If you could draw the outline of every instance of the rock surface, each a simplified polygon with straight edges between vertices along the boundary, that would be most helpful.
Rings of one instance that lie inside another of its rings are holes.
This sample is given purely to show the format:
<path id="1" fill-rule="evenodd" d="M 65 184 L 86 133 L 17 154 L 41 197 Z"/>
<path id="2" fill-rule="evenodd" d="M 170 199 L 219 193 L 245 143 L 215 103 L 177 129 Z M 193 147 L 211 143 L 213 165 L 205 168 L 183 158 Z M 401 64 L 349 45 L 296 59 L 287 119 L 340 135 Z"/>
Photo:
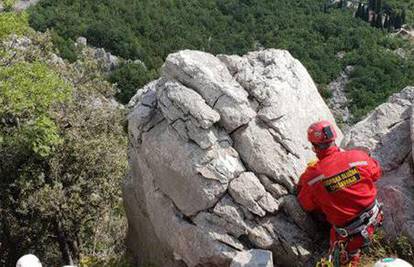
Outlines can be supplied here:
<path id="1" fill-rule="evenodd" d="M 273 267 L 273 260 L 271 251 L 253 249 L 253 250 L 239 252 L 233 260 L 230 266 L 231 267 Z"/>
<path id="2" fill-rule="evenodd" d="M 355 125 L 345 137 L 343 143 L 345 147 L 361 147 L 370 151 L 372 156 L 379 160 L 385 174 L 378 183 L 379 194 L 379 198 L 384 204 L 384 211 L 385 215 L 384 228 L 389 238 L 395 238 L 402 234 L 406 235 L 414 244 L 414 185 L 412 149 L 414 142 L 414 119 L 413 114 L 414 92 L 414 87 L 407 87 L 399 93 L 391 96 L 388 102 L 381 105 L 368 115 L 367 118 Z"/>
<path id="3" fill-rule="evenodd" d="M 14 12 L 15 11 L 21 11 L 26 9 L 33 5 L 37 4 L 40 0 L 19 0 L 14 3 L 12 8 Z M 0 12 L 4 10 L 4 6 L 3 1 L 0 1 Z"/>
<path id="4" fill-rule="evenodd" d="M 273 254 L 275 264 L 283 266 L 303 266 L 312 263 L 315 246 L 311 239 L 316 235 L 315 228 L 294 197 L 295 185 L 307 162 L 315 157 L 306 139 L 306 129 L 312 122 L 322 119 L 333 121 L 333 117 L 305 68 L 286 51 L 278 50 L 267 50 L 250 53 L 244 56 L 214 56 L 203 52 L 186 50 L 169 55 L 164 65 L 161 78 L 140 89 L 130 102 L 129 125 L 129 156 L 130 172 L 124 183 L 124 198 L 129 224 L 129 247 L 139 266 L 150 264 L 161 266 L 229 266 L 233 260 L 244 255 L 251 255 L 250 248 L 270 250 Z M 257 266 L 253 265 L 232 265 L 237 266 Z"/>
<path id="5" fill-rule="evenodd" d="M 341 121 L 342 125 L 342 129 L 346 132 L 349 127 L 350 119 L 352 119 L 352 115 L 348 108 L 349 101 L 345 92 L 347 83 L 349 82 L 349 77 L 352 72 L 354 68 L 353 66 L 347 66 L 343 72 L 341 72 L 339 77 L 328 85 L 328 91 L 332 93 L 332 95 L 328 101 L 328 105 L 337 120 Z"/>
<path id="6" fill-rule="evenodd" d="M 414 87 L 409 87 L 390 97 L 389 101 L 379 106 L 363 120 L 355 125 L 344 138 L 343 142 L 346 147 L 363 147 L 368 148 L 371 152 L 372 156 L 379 160 L 385 172 L 387 172 L 397 168 L 403 163 L 405 159 L 411 155 L 412 145 L 410 129 L 410 121 L 412 110 L 412 104 L 414 100 Z"/>
<path id="7" fill-rule="evenodd" d="M 84 37 L 78 37 L 76 40 L 75 45 L 80 49 L 81 53 L 86 54 L 91 54 L 96 61 L 100 64 L 101 69 L 106 72 L 109 72 L 115 69 L 120 64 L 121 60 L 121 59 L 116 56 L 112 55 L 110 52 L 106 52 L 105 49 L 101 48 L 97 48 L 88 46 L 88 42 L 86 38 Z"/>

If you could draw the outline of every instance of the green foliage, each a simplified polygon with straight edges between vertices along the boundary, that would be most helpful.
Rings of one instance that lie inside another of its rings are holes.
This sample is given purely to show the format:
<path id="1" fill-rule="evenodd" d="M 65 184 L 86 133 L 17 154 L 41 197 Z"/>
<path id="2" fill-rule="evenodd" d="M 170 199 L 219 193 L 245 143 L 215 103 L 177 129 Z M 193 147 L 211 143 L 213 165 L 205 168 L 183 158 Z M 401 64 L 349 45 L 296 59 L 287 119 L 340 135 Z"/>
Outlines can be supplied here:
<path id="1" fill-rule="evenodd" d="M 5 11 L 11 11 L 14 5 L 17 1 L 18 0 L 3 0 L 2 3 Z"/>
<path id="2" fill-rule="evenodd" d="M 46 266 L 60 266 L 69 263 L 70 258 L 77 264 L 82 258 L 97 257 L 104 262 L 122 254 L 124 250 L 123 240 L 126 229 L 125 215 L 122 208 L 120 183 L 125 174 L 126 166 L 126 137 L 124 131 L 124 113 L 112 100 L 115 90 L 104 78 L 99 65 L 89 54 L 85 54 L 74 64 L 56 64 L 51 62 L 53 49 L 50 43 L 51 37 L 47 34 L 33 34 L 30 39 L 24 39 L 25 46 L 18 46 L 19 40 L 13 38 L 0 43 L 0 146 L 0 229 L 0 266 L 13 266 L 19 256 L 29 251 L 39 256 Z"/>
<path id="3" fill-rule="evenodd" d="M 38 155 L 44 157 L 48 156 L 61 141 L 59 137 L 58 129 L 51 117 L 50 111 L 53 104 L 61 103 L 69 97 L 70 89 L 55 73 L 50 71 L 46 65 L 38 62 L 30 63 L 22 62 L 13 65 L 0 67 L 0 80 L 2 81 L 0 85 L 0 118 L 3 122 L 0 126 L 2 136 L 0 145 L 8 144 L 23 149 L 28 149 Z"/>
<path id="4" fill-rule="evenodd" d="M 149 72 L 143 64 L 139 63 L 124 63 L 114 71 L 110 74 L 109 81 L 112 83 L 117 84 L 117 87 L 120 89 L 116 96 L 119 101 L 124 104 L 127 104 L 132 96 L 136 93 L 137 89 L 142 87 L 150 80 L 156 77 L 156 74 Z"/>
<path id="5" fill-rule="evenodd" d="M 10 12 L 3 12 L 1 13 L 0 14 L 0 40 L 9 35 L 13 33 L 14 34 L 21 35 L 28 32 L 30 28 L 28 24 L 28 17 L 26 13 L 22 13 L 18 14 Z"/>
<path id="6" fill-rule="evenodd" d="M 317 83 L 323 85 L 335 79 L 346 64 L 355 64 L 359 67 L 355 70 L 365 75 L 354 74 L 355 78 L 349 87 L 349 94 L 353 101 L 350 106 L 359 118 L 374 106 L 386 100 L 390 93 L 400 90 L 413 81 L 408 77 L 412 70 L 411 59 L 404 60 L 393 57 L 388 60 L 390 43 L 394 46 L 399 41 L 390 39 L 382 30 L 370 28 L 368 24 L 359 19 L 353 17 L 350 10 L 324 9 L 321 1 L 315 0 L 294 1 L 288 0 L 261 0 L 257 1 L 243 0 L 205 0 L 131 1 L 127 0 L 111 1 L 51 0 L 45 0 L 31 10 L 30 24 L 38 30 L 45 30 L 51 28 L 66 41 L 84 35 L 92 45 L 108 49 L 112 52 L 125 58 L 141 59 L 148 68 L 148 72 L 137 66 L 123 66 L 111 77 L 111 81 L 117 82 L 122 91 L 117 95 L 123 103 L 127 102 L 135 88 L 149 81 L 158 70 L 169 53 L 182 49 L 197 49 L 213 53 L 242 54 L 259 47 L 287 49 L 305 65 Z M 349 55 L 344 60 L 337 57 L 338 52 L 345 52 Z M 131 81 L 136 72 L 138 76 Z M 394 49 L 403 45 L 399 43 Z"/>
<path id="7" fill-rule="evenodd" d="M 109 260 L 103 261 L 101 259 L 97 258 L 84 258 L 81 263 L 79 267 L 132 267 L 131 263 L 130 265 L 130 261 L 124 254 L 122 258 L 114 258 Z M 143 266 L 146 267 L 152 267 L 150 266 Z"/>
<path id="8" fill-rule="evenodd" d="M 66 39 L 57 34 L 56 32 L 52 31 L 51 34 L 52 40 L 57 49 L 58 49 L 60 56 L 70 61 L 71 62 L 75 62 L 78 58 L 78 54 L 75 45 L 73 41 L 69 39 Z"/>

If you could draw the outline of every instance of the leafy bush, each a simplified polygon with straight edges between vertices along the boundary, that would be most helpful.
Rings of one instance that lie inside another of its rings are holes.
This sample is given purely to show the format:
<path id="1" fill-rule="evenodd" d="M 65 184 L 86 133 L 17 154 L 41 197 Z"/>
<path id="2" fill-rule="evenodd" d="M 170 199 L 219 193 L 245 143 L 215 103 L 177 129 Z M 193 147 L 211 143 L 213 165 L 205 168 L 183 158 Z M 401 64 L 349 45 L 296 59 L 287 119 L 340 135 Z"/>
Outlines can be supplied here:
<path id="1" fill-rule="evenodd" d="M 21 35 L 28 32 L 30 28 L 28 24 L 28 16 L 26 13 L 22 13 L 18 14 L 10 12 L 4 12 L 0 13 L 0 39 L 2 39 L 7 36 L 13 33 L 14 34 Z"/>
<path id="2" fill-rule="evenodd" d="M 17 0 L 3 0 L 2 3 L 5 11 L 7 11 L 7 12 L 12 10 L 13 7 Z"/>
<path id="3" fill-rule="evenodd" d="M 0 97 L 0 117 L 3 122 L 0 126 L 2 145 L 12 146 L 16 149 L 27 149 L 41 157 L 45 157 L 51 154 L 53 150 L 61 141 L 59 134 L 57 125 L 53 122 L 53 116 L 51 113 L 52 106 L 62 102 L 68 99 L 70 92 L 69 86 L 60 79 L 58 75 L 50 71 L 46 65 L 38 62 L 30 63 L 22 62 L 8 66 L 0 66 L 0 73 L 1 86 Z"/>
<path id="4" fill-rule="evenodd" d="M 70 61 L 71 62 L 75 62 L 78 58 L 78 53 L 76 49 L 75 45 L 73 41 L 69 39 L 66 39 L 57 34 L 56 32 L 52 31 L 51 33 L 51 37 L 54 44 L 59 52 L 60 56 Z"/>

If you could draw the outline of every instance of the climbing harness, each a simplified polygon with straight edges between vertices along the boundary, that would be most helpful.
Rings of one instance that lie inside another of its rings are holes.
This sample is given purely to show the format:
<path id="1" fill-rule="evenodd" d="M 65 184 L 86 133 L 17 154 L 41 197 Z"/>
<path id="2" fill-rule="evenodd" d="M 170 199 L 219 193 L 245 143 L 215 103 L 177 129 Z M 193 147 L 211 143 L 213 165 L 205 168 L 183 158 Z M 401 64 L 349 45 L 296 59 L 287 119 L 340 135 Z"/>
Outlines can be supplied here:
<path id="1" fill-rule="evenodd" d="M 376 199 L 373 204 L 373 205 L 363 212 L 355 219 L 351 223 L 344 227 L 338 227 L 334 226 L 335 231 L 340 237 L 344 238 L 348 238 L 354 235 L 359 234 L 364 238 L 364 247 L 370 244 L 371 240 L 367 229 L 371 226 L 377 227 L 377 226 L 381 225 L 383 216 L 382 208 L 382 204 L 380 204 Z"/>
<path id="2" fill-rule="evenodd" d="M 364 240 L 364 247 L 369 245 L 371 241 L 368 229 L 371 226 L 377 227 L 382 224 L 383 217 L 382 206 L 376 199 L 374 203 L 349 224 L 343 227 L 339 227 L 333 226 L 336 232 L 342 239 L 335 241 L 329 250 L 328 257 L 326 258 L 322 258 L 316 265 L 316 267 L 332 267 L 349 266 L 353 266 L 352 259 L 359 256 L 360 250 L 349 252 L 347 250 L 348 243 L 352 240 L 353 236 L 360 234 Z"/>

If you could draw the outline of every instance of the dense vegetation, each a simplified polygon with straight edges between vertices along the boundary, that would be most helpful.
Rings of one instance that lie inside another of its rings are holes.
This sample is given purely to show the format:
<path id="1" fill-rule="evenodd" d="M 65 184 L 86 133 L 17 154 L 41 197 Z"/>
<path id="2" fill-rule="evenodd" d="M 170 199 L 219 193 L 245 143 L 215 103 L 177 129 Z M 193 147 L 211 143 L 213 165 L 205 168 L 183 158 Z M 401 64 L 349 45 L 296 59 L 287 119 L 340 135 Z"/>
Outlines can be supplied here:
<path id="1" fill-rule="evenodd" d="M 120 182 L 126 171 L 126 136 L 123 129 L 123 111 L 110 100 L 115 93 L 113 87 L 103 79 L 100 68 L 92 58 L 85 55 L 72 65 L 62 63 L 53 56 L 54 49 L 49 34 L 36 34 L 29 28 L 26 14 L 0 13 L 0 178 L 0 266 L 14 266 L 19 256 L 31 252 L 40 257 L 45 266 L 60 266 L 71 263 L 92 262 L 96 259 L 109 261 L 123 251 L 123 236 L 127 228 L 121 204 Z M 9 36 L 13 32 L 19 36 Z"/>
<path id="2" fill-rule="evenodd" d="M 122 57 L 143 60 L 149 70 L 136 69 L 137 73 L 142 78 L 133 80 L 129 79 L 134 71 L 131 67 L 119 73 L 113 81 L 117 81 L 128 90 L 121 98 L 125 102 L 131 95 L 131 89 L 141 86 L 154 76 L 144 72 L 154 73 L 159 69 L 168 54 L 179 49 L 197 49 L 215 53 L 232 53 L 243 54 L 250 50 L 265 47 L 270 47 L 287 49 L 306 66 L 323 92 L 326 84 L 336 78 L 345 65 L 352 64 L 357 66 L 347 91 L 352 99 L 351 108 L 358 118 L 386 99 L 391 94 L 414 82 L 414 66 L 412 58 L 403 59 L 392 52 L 397 48 L 409 46 L 408 44 L 381 31 L 370 27 L 368 23 L 353 17 L 351 10 L 337 9 L 331 8 L 324 14 L 323 6 L 324 0 L 303 0 L 299 1 L 283 0 L 151 0 L 121 0 L 117 1 L 107 0 L 98 2 L 90 0 L 44 0 L 31 11 L 30 23 L 35 29 L 44 31 L 50 28 L 60 37 L 58 44 L 63 55 L 70 53 L 71 40 L 79 36 L 86 36 L 90 43 L 98 47 L 103 47 Z M 336 55 L 342 51 L 347 53 L 343 59 Z M 397 1 L 389 1 L 394 5 Z"/>
<path id="3" fill-rule="evenodd" d="M 355 17 L 360 18 L 367 22 L 370 22 L 371 26 L 378 27 L 376 28 L 388 30 L 389 32 L 401 29 L 406 22 L 406 9 L 402 7 L 399 11 L 397 8 L 393 8 L 388 4 L 384 3 L 384 5 L 382 0 L 371 0 L 366 4 L 360 2 L 357 9 L 355 13 Z"/>
<path id="4" fill-rule="evenodd" d="M 400 9 L 404 9 L 406 13 L 406 21 L 410 26 L 414 25 L 414 1 L 412 0 L 383 0 L 383 2 L 387 4 L 393 8 L 397 10 Z"/>
<path id="5" fill-rule="evenodd" d="M 21 34 L 25 33 L 29 31 L 28 20 L 28 16 L 24 13 L 17 15 L 10 12 L 7 12 L 2 14 L 0 18 L 0 38 L 3 38 L 13 33 L 14 34 Z"/>

